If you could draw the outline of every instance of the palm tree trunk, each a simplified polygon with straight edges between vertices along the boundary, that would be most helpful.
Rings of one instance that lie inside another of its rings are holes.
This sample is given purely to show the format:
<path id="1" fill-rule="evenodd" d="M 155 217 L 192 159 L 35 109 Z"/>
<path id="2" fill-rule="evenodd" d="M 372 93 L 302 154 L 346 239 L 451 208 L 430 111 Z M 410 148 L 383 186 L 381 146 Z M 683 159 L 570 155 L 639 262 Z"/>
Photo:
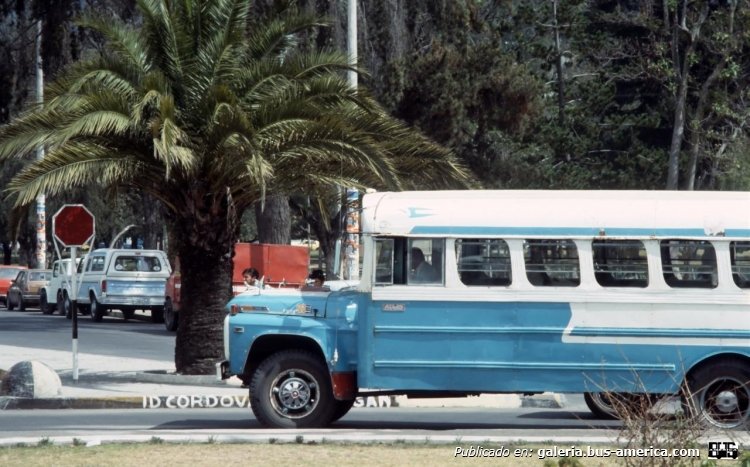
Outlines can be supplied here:
<path id="1" fill-rule="evenodd" d="M 175 361 L 177 372 L 181 374 L 213 374 L 215 367 L 215 363 L 223 358 L 223 346 L 222 325 L 225 314 L 224 306 L 231 298 L 230 286 L 231 280 L 231 259 L 225 254 L 219 254 L 218 250 L 213 254 L 186 246 L 179 250 L 181 274 L 181 307 L 179 315 L 179 326 L 176 338 Z M 231 248 L 231 244 L 227 244 L 226 248 Z"/>
<path id="2" fill-rule="evenodd" d="M 184 210 L 194 215 L 173 219 L 175 250 L 179 256 L 181 276 L 181 302 L 175 348 L 176 371 L 181 374 L 214 374 L 215 363 L 223 359 L 223 321 L 226 315 L 224 306 L 232 297 L 231 283 L 232 279 L 232 251 L 239 234 L 237 225 L 227 228 L 227 221 L 231 214 L 230 199 L 218 197 L 212 199 L 192 193 L 193 197 L 187 195 L 188 203 Z"/>
<path id="3" fill-rule="evenodd" d="M 291 211 L 288 197 L 283 195 L 275 195 L 266 197 L 262 210 L 260 203 L 256 204 L 255 212 L 258 231 L 258 238 L 260 243 L 285 244 L 291 244 Z"/>

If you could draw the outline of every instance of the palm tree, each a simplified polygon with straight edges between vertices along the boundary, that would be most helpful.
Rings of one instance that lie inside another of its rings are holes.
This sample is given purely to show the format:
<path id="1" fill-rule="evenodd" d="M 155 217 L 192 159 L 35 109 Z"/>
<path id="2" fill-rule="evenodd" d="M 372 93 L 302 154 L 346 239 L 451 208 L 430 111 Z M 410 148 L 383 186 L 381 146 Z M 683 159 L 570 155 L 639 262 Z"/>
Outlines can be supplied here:
<path id="1" fill-rule="evenodd" d="M 29 205 L 41 191 L 53 196 L 79 186 L 99 185 L 116 190 L 142 190 L 162 203 L 172 244 L 180 258 L 183 287 L 181 321 L 176 340 L 175 361 L 178 372 L 185 374 L 209 374 L 222 354 L 223 307 L 230 297 L 233 245 L 239 237 L 239 218 L 254 203 L 272 194 L 327 193 L 337 185 L 387 189 L 465 185 L 468 175 L 450 153 L 388 116 L 365 91 L 351 89 L 341 72 L 349 68 L 346 56 L 332 52 L 301 52 L 297 46 L 298 34 L 325 24 L 292 8 L 262 22 L 252 20 L 246 0 L 138 0 L 142 23 L 137 30 L 107 18 L 84 18 L 81 23 L 106 39 L 105 53 L 73 65 L 45 91 L 45 100 L 0 130 L 0 160 L 24 157 L 40 144 L 48 147 L 45 159 L 27 164 L 6 187 L 17 206 Z"/>

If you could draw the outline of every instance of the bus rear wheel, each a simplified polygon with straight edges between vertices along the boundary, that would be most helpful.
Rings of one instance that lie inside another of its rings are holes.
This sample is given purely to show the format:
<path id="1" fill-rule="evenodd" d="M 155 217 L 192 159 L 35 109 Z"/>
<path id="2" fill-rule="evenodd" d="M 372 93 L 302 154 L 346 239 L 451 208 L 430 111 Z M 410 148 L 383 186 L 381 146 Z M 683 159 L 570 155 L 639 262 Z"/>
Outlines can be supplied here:
<path id="1" fill-rule="evenodd" d="M 731 360 L 698 368 L 687 379 L 687 393 L 684 400 L 690 413 L 698 418 L 704 425 L 726 429 L 745 428 L 750 420 L 750 365 L 741 361 Z"/>
<path id="2" fill-rule="evenodd" d="M 274 354 L 264 360 L 253 375 L 249 389 L 253 413 L 263 426 L 278 428 L 302 428 L 323 427 L 329 424 L 337 413 L 328 370 L 324 362 L 310 352 L 295 350 L 289 350 Z"/>
<path id="3" fill-rule="evenodd" d="M 593 414 L 598 418 L 603 419 L 620 419 L 638 417 L 645 415 L 653 405 L 653 399 L 647 395 L 643 394 L 605 392 L 586 392 L 584 395 L 584 401 Z"/>

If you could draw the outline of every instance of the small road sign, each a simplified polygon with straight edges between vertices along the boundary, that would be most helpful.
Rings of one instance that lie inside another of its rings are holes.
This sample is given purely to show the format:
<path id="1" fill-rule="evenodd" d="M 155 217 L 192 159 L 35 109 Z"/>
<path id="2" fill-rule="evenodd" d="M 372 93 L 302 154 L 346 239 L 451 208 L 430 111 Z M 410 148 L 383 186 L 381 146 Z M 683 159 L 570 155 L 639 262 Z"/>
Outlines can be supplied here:
<path id="1" fill-rule="evenodd" d="M 95 229 L 95 219 L 92 213 L 83 205 L 78 204 L 76 205 L 64 205 L 54 216 L 52 220 L 54 237 L 66 247 L 79 247 L 91 240 L 94 235 Z"/>

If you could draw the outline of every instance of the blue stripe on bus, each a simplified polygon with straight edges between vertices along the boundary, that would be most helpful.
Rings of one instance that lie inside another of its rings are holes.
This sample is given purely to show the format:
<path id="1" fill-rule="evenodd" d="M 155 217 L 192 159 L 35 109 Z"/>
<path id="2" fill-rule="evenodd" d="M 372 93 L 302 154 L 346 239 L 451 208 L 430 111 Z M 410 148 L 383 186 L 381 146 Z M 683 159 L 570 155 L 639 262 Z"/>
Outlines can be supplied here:
<path id="1" fill-rule="evenodd" d="M 697 329 L 635 328 L 589 327 L 575 327 L 570 331 L 570 336 L 597 337 L 643 337 L 658 338 L 662 337 L 671 338 L 693 338 L 750 339 L 750 331 L 727 329 Z M 562 335 L 566 328 L 550 326 L 508 326 L 494 327 L 490 326 L 482 327 L 460 326 L 388 326 L 376 325 L 373 330 L 374 334 L 395 333 L 422 333 L 445 334 L 458 334 L 467 333 L 480 335 L 485 334 L 551 334 Z"/>
<path id="2" fill-rule="evenodd" d="M 703 237 L 707 235 L 703 228 L 609 228 L 587 227 L 549 227 L 463 226 L 414 226 L 410 233 L 420 235 L 487 235 L 502 236 L 506 235 L 519 236 L 550 236 L 554 235 L 563 236 L 600 236 L 603 230 L 605 236 L 624 236 L 695 237 Z M 750 237 L 750 229 L 725 229 L 723 237 Z"/>
<path id="3" fill-rule="evenodd" d="M 610 370 L 631 372 L 637 370 L 674 372 L 676 368 L 675 364 L 669 363 L 614 363 L 600 362 L 594 363 L 572 362 L 537 362 L 525 361 L 521 362 L 515 361 L 443 361 L 409 360 L 375 360 L 372 366 L 376 368 L 452 368 L 465 369 L 469 368 L 482 369 L 512 369 L 535 370 L 560 370 L 589 371 L 603 371 Z"/>
<path id="4" fill-rule="evenodd" d="M 706 338 L 737 339 L 750 339 L 750 331 L 735 330 L 729 329 L 692 329 L 636 328 L 576 327 L 571 330 L 570 335 L 575 336 L 598 337 L 644 337 L 655 338 L 659 337 L 674 338 L 693 338 L 697 339 Z"/>

